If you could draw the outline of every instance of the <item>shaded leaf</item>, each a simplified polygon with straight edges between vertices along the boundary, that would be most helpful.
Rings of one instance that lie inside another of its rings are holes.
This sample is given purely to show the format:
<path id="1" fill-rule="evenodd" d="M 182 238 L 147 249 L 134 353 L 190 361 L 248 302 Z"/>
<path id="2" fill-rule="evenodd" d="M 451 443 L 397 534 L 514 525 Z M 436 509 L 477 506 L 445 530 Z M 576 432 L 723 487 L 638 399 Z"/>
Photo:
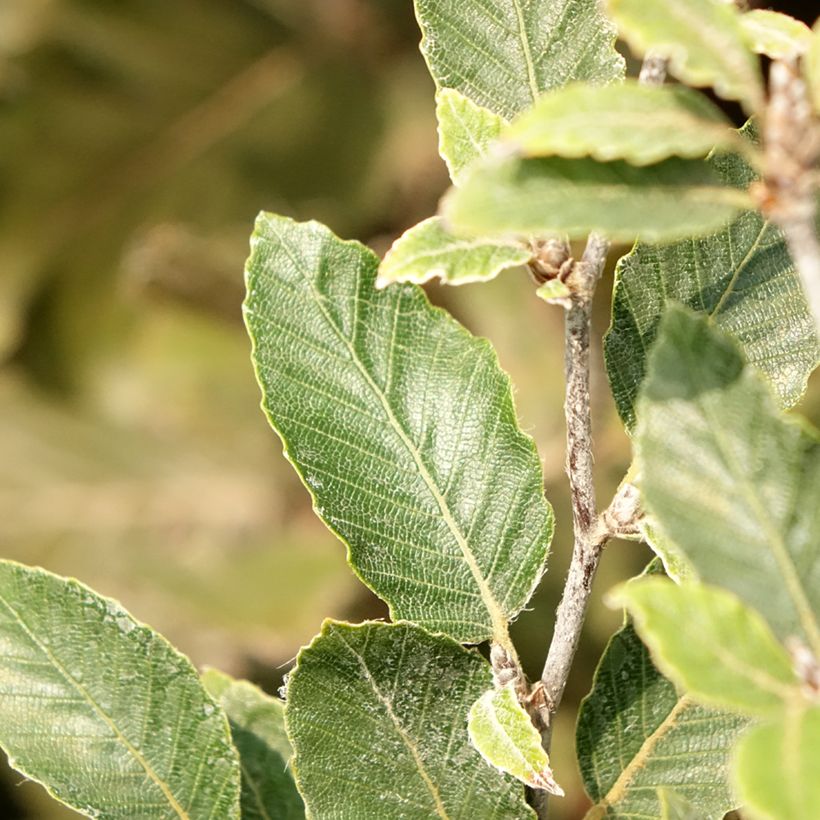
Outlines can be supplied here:
<path id="1" fill-rule="evenodd" d="M 765 617 L 781 640 L 801 632 L 817 654 L 820 646 L 817 614 L 820 602 L 820 445 L 815 433 L 780 416 L 771 393 L 731 339 L 706 319 L 678 307 L 667 310 L 650 361 L 649 374 L 639 407 L 636 441 L 643 499 L 657 526 L 683 551 L 702 581 L 726 587 Z"/>
<path id="2" fill-rule="evenodd" d="M 491 667 L 475 652 L 466 650 L 445 636 L 434 636 L 413 625 L 372 623 L 356 626 L 328 621 L 312 644 L 301 651 L 288 683 L 286 721 L 295 752 L 294 763 L 296 778 L 311 816 L 325 818 L 376 818 L 410 820 L 465 817 L 533 818 L 520 783 L 490 768 L 471 745 L 467 733 L 467 710 L 492 683 Z"/>
<path id="3" fill-rule="evenodd" d="M 675 792 L 669 789 L 659 789 L 658 794 L 661 807 L 661 820 L 703 820 L 703 814 L 696 809 L 690 802 Z"/>
<path id="4" fill-rule="evenodd" d="M 543 748 L 540 734 L 533 724 L 530 717 L 520 704 L 513 687 L 508 685 L 502 688 L 487 691 L 474 703 L 469 712 L 468 731 L 472 744 L 492 766 L 513 776 L 532 788 L 544 790 L 560 796 L 564 795 L 563 789 L 555 782 L 547 753 Z"/>
<path id="5" fill-rule="evenodd" d="M 643 641 L 648 645 L 659 668 L 694 698 L 709 705 L 754 714 L 777 713 L 802 695 L 787 651 L 776 640 L 764 620 L 753 610 L 747 607 L 733 594 L 719 588 L 693 583 L 678 585 L 665 578 L 646 578 L 623 585 L 613 596 L 614 602 L 627 608 Z"/>
<path id="6" fill-rule="evenodd" d="M 733 778 L 736 790 L 744 805 L 744 816 L 766 820 L 799 820 L 816 816 L 820 800 L 820 779 L 817 775 L 820 770 L 820 705 L 804 709 L 794 709 L 787 712 L 775 722 L 752 728 L 741 740 L 736 751 L 733 769 Z"/>
<path id="7" fill-rule="evenodd" d="M 622 159 L 637 165 L 648 165 L 675 155 L 692 158 L 704 156 L 714 147 L 745 150 L 745 145 L 722 112 L 703 95 L 682 86 L 649 87 L 632 80 L 626 80 L 620 84 L 599 87 L 575 84 L 553 91 L 541 97 L 534 107 L 519 117 L 505 133 L 505 138 L 529 156 L 555 155 L 572 158 L 589 156 L 601 161 Z"/>
<path id="8" fill-rule="evenodd" d="M 418 285 L 437 277 L 447 284 L 455 285 L 491 279 L 507 268 L 523 265 L 532 257 L 532 252 L 521 243 L 512 240 L 466 239 L 455 236 L 448 232 L 439 217 L 432 217 L 408 230 L 392 246 L 379 268 L 377 287 L 383 287 L 393 282 L 412 282 Z"/>
<path id="9" fill-rule="evenodd" d="M 80 812 L 99 818 L 239 818 L 239 767 L 224 714 L 206 692 L 190 662 L 150 628 L 135 621 L 117 602 L 101 597 L 80 583 L 4 560 L 0 564 L 0 666 L 4 690 L 0 702 L 0 743 L 8 754 L 11 765 L 30 778 L 44 784 L 52 795 Z"/>
<path id="10" fill-rule="evenodd" d="M 452 181 L 457 184 L 463 177 L 464 171 L 477 159 L 485 154 L 489 146 L 498 139 L 506 123 L 503 118 L 486 109 L 479 106 L 469 98 L 452 89 L 441 89 L 436 94 L 439 143 L 439 153 L 446 162 Z"/>
<path id="11" fill-rule="evenodd" d="M 358 243 L 341 241 L 323 226 L 262 214 L 258 220 L 247 270 L 246 320 L 254 343 L 253 357 L 268 417 L 284 442 L 287 455 L 310 490 L 317 513 L 348 546 L 351 565 L 390 606 L 395 618 L 408 619 L 470 643 L 494 636 L 498 643 L 506 643 L 507 623 L 527 602 L 542 571 L 553 527 L 552 513 L 543 496 L 541 465 L 532 441 L 517 426 L 509 382 L 488 342 L 473 337 L 444 311 L 431 307 L 421 289 L 411 285 L 374 289 L 378 258 Z"/>
<path id="12" fill-rule="evenodd" d="M 673 684 L 659 673 L 631 625 L 627 624 L 612 637 L 596 671 L 592 690 L 580 707 L 576 737 L 578 758 L 585 787 L 595 804 L 588 814 L 588 820 L 607 818 L 660 817 L 661 811 L 660 788 L 671 788 L 699 809 L 701 817 L 718 820 L 735 805 L 727 784 L 729 755 L 738 735 L 746 724 L 745 718 L 708 709 L 677 693 Z"/>
<path id="13" fill-rule="evenodd" d="M 785 407 L 795 404 L 804 392 L 808 376 L 817 364 L 820 353 L 812 317 L 782 234 L 753 209 L 740 214 L 728 227 L 713 235 L 661 246 L 638 243 L 631 253 L 621 259 L 616 269 L 611 326 L 605 338 L 605 361 L 615 401 L 622 419 L 630 429 L 635 423 L 634 405 L 646 371 L 647 353 L 655 338 L 659 322 L 670 300 L 680 302 L 711 317 L 717 325 L 737 337 L 750 361 L 760 369 L 774 386 Z M 709 160 L 725 183 L 745 187 L 756 178 L 752 169 L 738 156 L 717 156 Z M 745 132 L 753 135 L 749 125 Z"/>
<path id="14" fill-rule="evenodd" d="M 812 31 L 802 22 L 788 15 L 764 9 L 754 9 L 742 15 L 740 20 L 747 43 L 752 50 L 775 60 L 793 59 L 807 51 L 811 41 Z"/>
<path id="15" fill-rule="evenodd" d="M 577 80 L 601 84 L 624 75 L 624 60 L 614 49 L 615 31 L 600 10 L 597 0 L 498 0 L 491 2 L 466 3 L 461 0 L 415 0 L 416 14 L 423 33 L 421 48 L 437 87 L 455 89 L 480 105 L 508 120 L 531 105 L 543 91 Z"/>
<path id="16" fill-rule="evenodd" d="M 747 46 L 739 15 L 733 4 L 715 0 L 658 0 L 649 4 L 641 0 L 607 0 L 608 8 L 619 29 L 620 34 L 634 52 L 643 56 L 649 51 L 669 59 L 669 71 L 686 84 L 694 86 L 712 86 L 720 96 L 743 102 L 749 114 L 763 107 L 763 89 L 759 63 Z"/>
<path id="17" fill-rule="evenodd" d="M 216 670 L 210 669 L 203 673 L 202 680 L 206 688 L 222 707 L 228 717 L 233 742 L 239 754 L 241 774 L 241 820 L 300 820 L 305 817 L 303 802 L 297 791 L 289 766 L 292 750 L 285 730 L 283 702 L 269 696 L 247 681 L 237 681 Z"/>
<path id="18" fill-rule="evenodd" d="M 715 230 L 727 222 L 741 209 L 750 205 L 747 194 L 736 188 L 724 186 L 704 162 L 674 158 L 655 165 L 639 168 L 622 161 L 600 163 L 590 159 L 569 159 L 557 157 L 530 159 L 510 157 L 480 164 L 469 175 L 460 188 L 452 188 L 442 203 L 443 215 L 455 232 L 483 236 L 525 236 L 530 234 L 565 233 L 577 239 L 595 230 L 615 240 L 630 241 L 640 234 L 648 239 L 668 239 Z"/>

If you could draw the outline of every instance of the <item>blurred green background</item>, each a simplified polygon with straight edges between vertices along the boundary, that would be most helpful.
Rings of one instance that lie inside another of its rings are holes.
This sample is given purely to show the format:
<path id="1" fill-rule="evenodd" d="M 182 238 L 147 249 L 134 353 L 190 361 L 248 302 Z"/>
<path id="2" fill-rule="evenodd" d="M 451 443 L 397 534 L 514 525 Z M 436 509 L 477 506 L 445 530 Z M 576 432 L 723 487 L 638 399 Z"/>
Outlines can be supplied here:
<path id="1" fill-rule="evenodd" d="M 433 86 L 417 48 L 419 36 L 408 0 L 0 0 L 0 547 L 4 556 L 76 577 L 122 603 L 184 650 L 197 665 L 212 664 L 275 689 L 297 651 L 329 616 L 354 620 L 385 616 L 385 609 L 347 570 L 343 548 L 312 515 L 308 495 L 294 477 L 261 413 L 240 312 L 243 262 L 254 217 L 261 208 L 323 221 L 344 237 L 361 239 L 381 253 L 402 230 L 432 213 L 448 179 L 436 150 Z M 536 300 L 526 274 L 517 270 L 486 285 L 429 293 L 475 332 L 491 338 L 514 382 L 522 424 L 537 440 L 559 523 L 548 575 L 513 632 L 529 672 L 539 673 L 570 550 L 571 525 L 563 471 L 561 312 Z M 555 818 L 579 818 L 587 806 L 574 762 L 573 717 L 605 642 L 621 619 L 600 601 L 611 584 L 640 570 L 649 554 L 640 544 L 614 544 L 608 549 L 555 741 L 554 763 L 570 797 L 555 803 Z M 594 352 L 596 463 L 602 501 L 609 496 L 629 465 L 629 446 L 609 397 L 598 344 Z M 0 819 L 76 817 L 58 807 L 35 785 L 6 770 L 0 778 Z M 601 293 L 596 321 L 599 338 L 607 326 L 608 296 Z M 819 402 L 811 398 L 808 410 L 816 419 Z"/>

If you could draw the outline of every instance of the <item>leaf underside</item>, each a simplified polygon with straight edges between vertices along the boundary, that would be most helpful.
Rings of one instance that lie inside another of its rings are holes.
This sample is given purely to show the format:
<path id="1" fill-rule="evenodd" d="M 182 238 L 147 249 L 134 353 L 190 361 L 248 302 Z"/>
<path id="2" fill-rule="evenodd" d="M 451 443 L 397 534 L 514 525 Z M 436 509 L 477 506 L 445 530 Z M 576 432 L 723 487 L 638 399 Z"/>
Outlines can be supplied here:
<path id="1" fill-rule="evenodd" d="M 771 393 L 754 368 L 747 364 L 735 342 L 706 319 L 679 307 L 667 312 L 651 357 L 649 374 L 639 407 L 636 446 L 643 499 L 656 524 L 680 549 L 703 581 L 728 588 L 765 617 L 781 639 L 800 634 L 816 652 L 820 651 L 820 631 L 817 614 L 820 610 L 820 442 L 813 430 L 782 417 Z"/>
<path id="2" fill-rule="evenodd" d="M 417 820 L 479 817 L 529 820 L 535 816 L 525 802 L 523 785 L 487 765 L 468 740 L 466 717 L 471 705 L 493 683 L 490 667 L 476 652 L 467 650 L 446 637 L 432 635 L 413 625 L 371 623 L 357 626 L 326 621 L 320 635 L 301 653 L 288 681 L 286 723 L 295 751 L 294 770 L 310 815 L 323 820 L 367 818 Z"/>
<path id="3" fill-rule="evenodd" d="M 621 417 L 629 429 L 635 424 L 635 403 L 646 372 L 647 354 L 653 344 L 662 315 L 670 301 L 680 302 L 712 318 L 716 324 L 737 338 L 750 361 L 766 375 L 786 408 L 795 404 L 804 393 L 808 377 L 820 358 L 820 351 L 808 305 L 781 232 L 753 210 L 740 214 L 728 227 L 712 235 L 660 246 L 640 243 L 618 263 L 613 296 L 612 324 L 605 338 L 605 361 L 612 391 Z M 753 171 L 739 156 L 722 155 L 710 161 L 726 184 L 746 186 L 756 178 Z"/>
<path id="4" fill-rule="evenodd" d="M 0 563 L 0 741 L 14 768 L 43 784 L 56 798 L 83 813 L 100 818 L 239 818 L 240 774 L 225 715 L 206 692 L 190 662 L 153 631 L 136 621 L 118 605 L 76 582 L 6 561 Z"/>
<path id="5" fill-rule="evenodd" d="M 588 814 L 588 820 L 662 816 L 659 789 L 670 788 L 697 807 L 702 818 L 720 820 L 734 805 L 727 784 L 729 755 L 737 737 L 746 724 L 746 719 L 702 707 L 676 692 L 674 685 L 660 674 L 631 625 L 627 625 L 611 639 L 596 672 L 592 690 L 583 702 L 579 713 L 576 738 L 578 758 L 585 787 L 595 804 Z"/>
<path id="6" fill-rule="evenodd" d="M 316 512 L 348 546 L 352 568 L 390 605 L 393 615 L 448 634 L 463 642 L 478 642 L 492 635 L 503 642 L 508 622 L 526 604 L 542 571 L 553 527 L 551 509 L 543 497 L 541 465 L 533 443 L 517 426 L 509 382 L 488 342 L 475 338 L 443 311 L 431 307 L 420 287 L 398 284 L 379 291 L 374 288 L 378 259 L 359 243 L 343 242 L 317 223 L 298 224 L 282 217 L 263 215 L 258 220 L 247 270 L 246 322 L 254 342 L 253 356 L 268 418 L 285 443 L 287 455 L 310 490 Z"/>

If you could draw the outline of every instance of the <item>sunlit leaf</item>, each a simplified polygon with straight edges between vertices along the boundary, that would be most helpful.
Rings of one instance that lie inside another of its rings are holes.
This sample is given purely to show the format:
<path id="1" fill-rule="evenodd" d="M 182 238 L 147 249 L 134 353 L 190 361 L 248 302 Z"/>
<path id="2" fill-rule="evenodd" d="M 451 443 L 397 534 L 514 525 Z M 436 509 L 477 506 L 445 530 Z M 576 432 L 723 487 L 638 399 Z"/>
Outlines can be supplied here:
<path id="1" fill-rule="evenodd" d="M 394 282 L 412 282 L 418 285 L 437 277 L 447 284 L 455 285 L 491 279 L 507 268 L 523 265 L 532 257 L 532 251 L 520 242 L 512 240 L 466 239 L 457 237 L 448 232 L 439 217 L 432 217 L 408 230 L 392 246 L 379 268 L 377 286 L 382 287 Z"/>
<path id="2" fill-rule="evenodd" d="M 543 496 L 541 465 L 532 441 L 517 426 L 509 382 L 489 344 L 473 337 L 447 314 L 431 306 L 418 286 L 400 284 L 376 291 L 377 256 L 357 243 L 341 241 L 323 226 L 263 214 L 258 220 L 247 270 L 248 290 L 244 314 L 254 342 L 253 356 L 269 419 L 285 443 L 286 453 L 312 494 L 316 512 L 348 546 L 351 565 L 390 605 L 395 618 L 404 618 L 472 643 L 491 637 L 506 643 L 507 623 L 527 602 L 542 572 L 552 530 L 552 511 Z"/>
<path id="3" fill-rule="evenodd" d="M 311 817 L 379 818 L 385 820 L 419 820 L 480 817 L 533 818 L 520 782 L 489 767 L 469 741 L 466 716 L 473 702 L 493 684 L 490 667 L 475 651 L 468 651 L 444 636 L 434 636 L 413 625 L 373 623 L 357 626 L 326 621 L 320 635 L 300 653 L 287 687 L 286 724 L 293 743 L 295 776 Z"/>
<path id="4" fill-rule="evenodd" d="M 679 307 L 668 309 L 650 359 L 649 373 L 639 406 L 636 440 L 643 499 L 656 524 L 682 550 L 703 581 L 728 588 L 765 617 L 781 639 L 801 634 L 817 654 L 820 649 L 820 630 L 817 619 L 820 608 L 820 443 L 814 432 L 781 416 L 771 393 L 731 339 L 707 320 Z"/>
<path id="5" fill-rule="evenodd" d="M 443 215 L 454 232 L 472 235 L 511 237 L 550 233 L 565 233 L 574 238 L 596 231 L 616 240 L 629 241 L 640 235 L 649 240 L 669 239 L 717 230 L 750 203 L 748 196 L 737 188 L 724 186 L 708 166 L 700 161 L 672 158 L 655 165 L 639 168 L 622 161 L 600 163 L 590 159 L 569 159 L 558 157 L 532 159 L 508 158 L 484 162 L 471 171 L 461 187 L 451 189 L 442 203 Z"/>
<path id="6" fill-rule="evenodd" d="M 489 146 L 498 139 L 506 123 L 501 117 L 475 103 L 471 99 L 452 89 L 441 89 L 436 95 L 439 142 L 439 153 L 446 162 L 452 180 L 457 184 L 463 177 L 464 171 L 477 159 L 485 154 Z"/>
<path id="7" fill-rule="evenodd" d="M 668 58 L 670 72 L 685 83 L 695 86 L 712 86 L 720 96 L 743 102 L 749 113 L 759 110 L 763 103 L 763 89 L 760 68 L 757 60 L 747 46 L 738 11 L 732 4 L 715 0 L 658 0 L 648 3 L 643 0 L 607 0 L 607 5 L 621 35 L 636 53 L 644 55 L 649 51 Z"/>
<path id="8" fill-rule="evenodd" d="M 806 52 L 811 42 L 812 32 L 804 23 L 785 14 L 763 9 L 755 9 L 742 15 L 740 21 L 749 47 L 756 52 L 776 60 L 793 59 Z"/>
<path id="9" fill-rule="evenodd" d="M 623 585 L 614 596 L 614 601 L 627 608 L 643 641 L 648 645 L 659 668 L 694 698 L 709 705 L 755 714 L 777 713 L 802 696 L 788 653 L 774 637 L 764 620 L 734 595 L 719 588 L 693 583 L 678 585 L 665 578 L 646 578 Z"/>
<path id="10" fill-rule="evenodd" d="M 750 361 L 766 374 L 786 407 L 795 404 L 803 394 L 809 374 L 817 364 L 820 351 L 809 309 L 782 234 L 755 210 L 747 210 L 717 234 L 660 246 L 640 243 L 617 265 L 611 327 L 605 339 L 605 360 L 614 397 L 623 421 L 631 428 L 635 422 L 634 404 L 646 371 L 647 351 L 651 348 L 661 318 L 669 301 L 681 302 L 706 315 L 738 339 Z M 755 179 L 755 173 L 739 156 L 714 156 L 710 161 L 725 183 L 745 187 Z"/>
<path id="11" fill-rule="evenodd" d="M 206 692 L 190 662 L 148 627 L 137 622 L 113 600 L 103 598 L 77 582 L 4 560 L 0 565 L 0 744 L 7 751 L 11 765 L 28 777 L 44 784 L 55 797 L 86 815 L 103 818 L 239 818 L 240 772 L 224 712 Z"/>
<path id="12" fill-rule="evenodd" d="M 614 49 L 615 31 L 602 13 L 596 0 L 495 0 L 491 3 L 456 0 L 415 0 L 416 13 L 423 33 L 422 50 L 437 86 L 456 90 L 483 107 L 508 120 L 527 108 L 546 90 L 577 80 L 601 84 L 623 76 L 625 62 Z"/>
<path id="13" fill-rule="evenodd" d="M 745 145 L 722 112 L 703 95 L 682 86 L 649 87 L 628 79 L 622 83 L 599 87 L 575 84 L 547 93 L 505 131 L 505 138 L 527 156 L 555 155 L 572 158 L 590 156 L 601 161 L 622 159 L 638 165 L 648 165 L 673 156 L 694 158 L 704 156 L 713 148 L 742 149 Z"/>
<path id="14" fill-rule="evenodd" d="M 297 791 L 290 768 L 292 749 L 285 730 L 283 702 L 269 696 L 247 681 L 237 681 L 218 671 L 210 669 L 202 674 L 203 684 L 224 710 L 228 718 L 233 743 L 238 752 L 241 772 L 241 820 L 302 820 L 305 816 L 303 802 Z"/>
<path id="15" fill-rule="evenodd" d="M 576 737 L 578 757 L 585 787 L 595 804 L 587 816 L 588 820 L 628 820 L 635 817 L 661 817 L 660 788 L 672 789 L 698 809 L 702 819 L 719 820 L 735 805 L 727 785 L 729 756 L 737 737 L 746 724 L 747 719 L 699 706 L 688 697 L 677 692 L 673 684 L 659 673 L 631 625 L 627 625 L 611 639 L 596 672 L 592 690 L 580 707 Z"/>
<path id="16" fill-rule="evenodd" d="M 689 801 L 682 797 L 676 792 L 669 789 L 659 789 L 658 792 L 661 810 L 660 820 L 703 820 L 703 814 L 696 809 Z"/>
<path id="17" fill-rule="evenodd" d="M 547 753 L 543 748 L 540 734 L 533 724 L 529 715 L 522 707 L 512 686 L 507 685 L 500 689 L 493 689 L 486 692 L 474 703 L 469 712 L 468 731 L 472 744 L 492 766 L 513 776 L 532 788 L 563 796 L 563 790 L 555 781 Z"/>
<path id="18" fill-rule="evenodd" d="M 744 805 L 744 815 L 755 820 L 800 820 L 816 816 L 820 800 L 820 779 L 817 775 L 820 770 L 820 705 L 811 708 L 790 710 L 775 722 L 753 728 L 740 741 L 734 763 L 734 781 L 737 792 Z"/>

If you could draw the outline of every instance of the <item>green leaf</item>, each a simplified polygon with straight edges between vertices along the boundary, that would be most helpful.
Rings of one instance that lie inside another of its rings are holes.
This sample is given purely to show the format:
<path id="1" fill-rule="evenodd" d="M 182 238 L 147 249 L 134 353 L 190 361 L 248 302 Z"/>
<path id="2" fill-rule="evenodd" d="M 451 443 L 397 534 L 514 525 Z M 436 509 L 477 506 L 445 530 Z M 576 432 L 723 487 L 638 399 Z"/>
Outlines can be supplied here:
<path id="1" fill-rule="evenodd" d="M 87 815 L 102 818 L 239 818 L 239 768 L 224 713 L 206 692 L 190 662 L 150 628 L 135 621 L 117 602 L 101 597 L 80 583 L 4 560 L 0 564 L 0 666 L 3 692 L 0 698 L 0 742 L 14 768 L 44 785 L 54 797 Z"/>
<path id="2" fill-rule="evenodd" d="M 643 499 L 656 524 L 685 554 L 703 581 L 727 587 L 764 616 L 781 639 L 801 632 L 818 655 L 820 640 L 817 615 L 820 599 L 820 445 L 814 432 L 780 416 L 771 392 L 744 358 L 733 340 L 706 319 L 678 307 L 667 310 L 650 359 L 649 373 L 639 407 L 636 445 Z"/>
<path id="3" fill-rule="evenodd" d="M 721 97 L 742 101 L 749 113 L 762 110 L 764 99 L 760 68 L 757 60 L 747 46 L 739 14 L 732 4 L 718 0 L 656 0 L 650 4 L 643 0 L 608 0 L 608 8 L 623 38 L 634 52 L 643 56 L 649 51 L 669 59 L 669 71 L 684 83 L 694 86 L 712 86 Z"/>
<path id="4" fill-rule="evenodd" d="M 485 154 L 489 146 L 498 139 L 506 123 L 504 119 L 492 112 L 475 104 L 471 99 L 452 89 L 441 89 L 436 94 L 439 143 L 439 153 L 446 162 L 452 181 L 457 184 L 463 178 L 464 172 L 474 161 Z"/>
<path id="5" fill-rule="evenodd" d="M 658 794 L 661 810 L 660 820 L 703 820 L 703 814 L 696 809 L 690 802 L 675 792 L 669 789 L 659 789 Z"/>
<path id="6" fill-rule="evenodd" d="M 657 246 L 640 243 L 617 264 L 613 299 L 612 324 L 606 336 L 604 352 L 609 379 L 618 410 L 628 429 L 636 423 L 634 405 L 646 371 L 647 353 L 653 344 L 661 317 L 670 301 L 680 302 L 711 317 L 716 324 L 737 337 L 750 361 L 769 378 L 785 407 L 795 404 L 804 392 L 809 374 L 816 367 L 820 353 L 813 320 L 782 234 L 754 209 L 739 215 L 726 229 L 704 238 L 688 238 L 676 244 Z M 756 178 L 753 170 L 738 156 L 714 156 L 710 161 L 726 184 L 746 187 Z M 750 125 L 744 131 L 754 138 Z"/>
<path id="7" fill-rule="evenodd" d="M 820 19 L 813 28 L 812 38 L 806 55 L 803 60 L 803 65 L 806 78 L 814 105 L 816 111 L 820 114 Z"/>
<path id="8" fill-rule="evenodd" d="M 646 578 L 626 584 L 613 595 L 614 602 L 627 608 L 643 641 L 648 645 L 660 670 L 699 701 L 708 705 L 761 715 L 781 712 L 785 706 L 803 697 L 787 651 L 776 640 L 764 620 L 734 595 L 719 588 L 693 583 L 678 585 L 665 578 Z"/>
<path id="9" fill-rule="evenodd" d="M 565 233 L 576 239 L 595 230 L 614 240 L 632 241 L 639 234 L 650 240 L 670 239 L 716 230 L 727 222 L 741 209 L 751 207 L 746 193 L 736 188 L 723 186 L 707 165 L 700 161 L 673 158 L 652 166 L 639 168 L 622 161 L 600 163 L 590 159 L 569 159 L 557 157 L 530 159 L 510 157 L 479 164 L 460 187 L 451 189 L 442 203 L 443 215 L 454 232 L 468 235 L 514 237 L 548 233 Z"/>
<path id="10" fill-rule="evenodd" d="M 627 624 L 611 640 L 596 671 L 592 690 L 580 707 L 576 737 L 578 758 L 585 787 L 595 805 L 588 815 L 588 820 L 646 817 L 659 817 L 661 813 L 660 788 L 671 788 L 698 808 L 702 817 L 718 820 L 735 805 L 727 786 L 729 756 L 737 737 L 747 723 L 745 718 L 708 709 L 677 693 L 673 684 L 659 673 L 631 625 Z"/>
<path id="11" fill-rule="evenodd" d="M 236 681 L 223 673 L 211 669 L 203 673 L 202 678 L 204 686 L 218 702 L 228 716 L 233 743 L 239 754 L 241 773 L 241 820 L 302 820 L 305 816 L 302 800 L 298 793 L 289 767 L 292 751 L 285 729 L 283 702 L 269 696 L 247 681 Z"/>
<path id="12" fill-rule="evenodd" d="M 320 818 L 343 817 L 415 820 L 480 817 L 535 818 L 524 799 L 524 789 L 517 781 L 490 768 L 468 741 L 467 716 L 470 706 L 493 683 L 490 667 L 475 651 L 468 651 L 444 636 L 433 636 L 415 625 L 372 623 L 356 626 L 326 621 L 320 635 L 300 654 L 287 686 L 286 724 L 295 750 L 294 771 L 310 816 Z"/>
<path id="13" fill-rule="evenodd" d="M 778 721 L 753 728 L 741 740 L 737 749 L 733 768 L 735 787 L 744 804 L 744 815 L 762 820 L 800 820 L 816 816 L 820 798 L 820 705 L 805 709 L 794 709 L 787 712 Z"/>
<path id="14" fill-rule="evenodd" d="M 505 133 L 505 138 L 527 156 L 556 155 L 571 158 L 588 156 L 603 161 L 622 159 L 637 165 L 648 165 L 675 155 L 690 158 L 706 156 L 713 147 L 746 150 L 748 143 L 740 139 L 723 113 L 703 95 L 682 86 L 649 87 L 627 79 L 621 84 L 598 87 L 575 84 L 548 93 L 513 123 Z"/>
<path id="15" fill-rule="evenodd" d="M 501 0 L 466 3 L 461 0 L 415 0 L 416 14 L 423 33 L 421 48 L 437 87 L 455 89 L 475 102 L 508 120 L 531 105 L 543 91 L 577 80 L 601 84 L 624 75 L 624 60 L 614 49 L 615 31 L 600 10 L 597 0 Z"/>
<path id="16" fill-rule="evenodd" d="M 665 572 L 674 582 L 679 583 L 696 578 L 695 572 L 685 556 L 673 542 L 654 526 L 649 517 L 645 515 L 639 524 L 642 540 L 647 544 L 661 561 Z"/>
<path id="17" fill-rule="evenodd" d="M 501 771 L 510 774 L 532 788 L 546 791 L 563 797 L 564 791 L 555 781 L 547 753 L 543 748 L 540 734 L 533 724 L 530 717 L 520 704 L 513 686 L 507 685 L 500 689 L 494 689 L 486 692 L 474 703 L 469 712 L 468 731 L 471 742 L 487 762 Z"/>
<path id="18" fill-rule="evenodd" d="M 341 241 L 323 226 L 262 214 L 258 220 L 247 270 L 246 322 L 254 342 L 253 357 L 267 415 L 284 442 L 287 455 L 311 492 L 316 512 L 349 548 L 349 561 L 360 576 L 389 604 L 393 615 L 451 635 L 466 643 L 491 637 L 506 643 L 507 623 L 525 605 L 541 575 L 553 527 L 552 511 L 543 496 L 541 464 L 533 443 L 517 426 L 509 381 L 488 342 L 474 338 L 444 311 L 431 307 L 422 290 L 410 284 L 374 289 L 378 258 L 359 243 Z"/>
<path id="19" fill-rule="evenodd" d="M 439 217 L 432 217 L 408 230 L 393 245 L 380 266 L 377 287 L 384 287 L 394 282 L 410 282 L 421 284 L 437 277 L 447 284 L 455 285 L 492 279 L 505 269 L 526 264 L 533 252 L 519 242 L 506 240 L 463 239 L 449 233 Z"/>
<path id="20" fill-rule="evenodd" d="M 793 59 L 806 52 L 810 44 L 812 35 L 811 30 L 802 22 L 788 15 L 768 10 L 756 9 L 742 15 L 740 20 L 748 46 L 754 51 L 775 60 L 784 60 Z"/>

